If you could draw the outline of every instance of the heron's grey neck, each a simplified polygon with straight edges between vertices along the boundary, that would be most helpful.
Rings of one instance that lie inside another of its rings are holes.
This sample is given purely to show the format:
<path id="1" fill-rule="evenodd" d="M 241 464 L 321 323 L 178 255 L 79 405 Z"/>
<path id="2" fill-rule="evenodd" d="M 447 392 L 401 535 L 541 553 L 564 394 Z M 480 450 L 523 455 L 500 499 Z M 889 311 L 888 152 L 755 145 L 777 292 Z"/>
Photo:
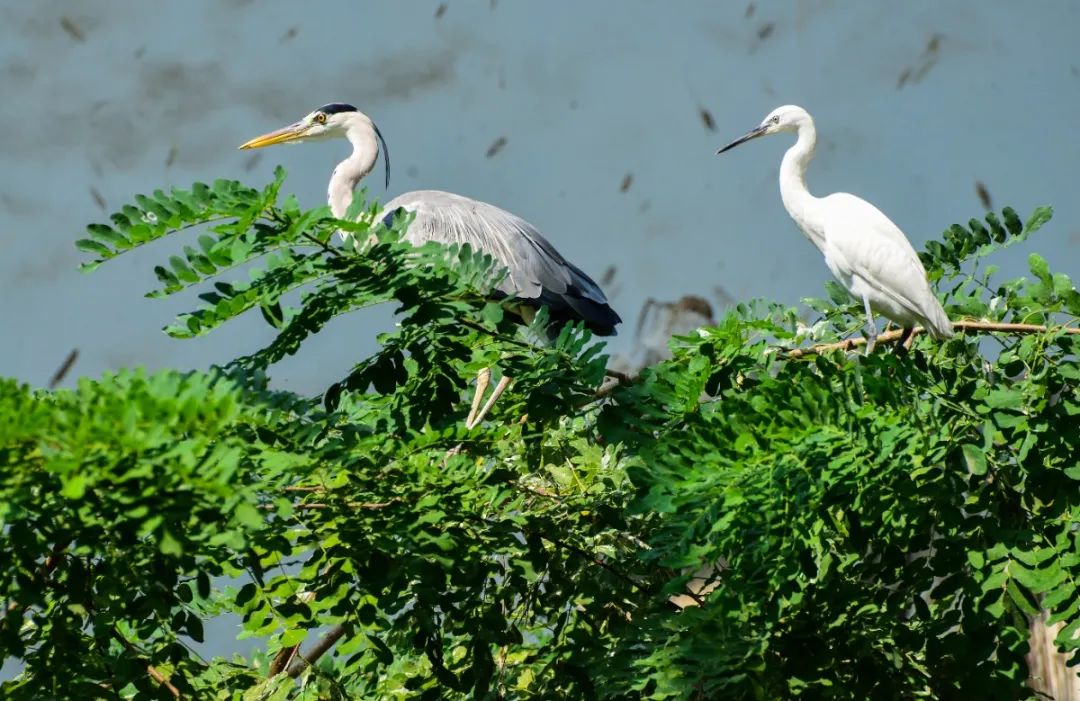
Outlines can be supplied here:
<path id="1" fill-rule="evenodd" d="M 816 144 L 816 132 L 813 122 L 808 120 L 800 125 L 797 132 L 798 138 L 794 146 L 787 150 L 781 163 L 779 181 L 782 200 L 786 209 L 802 230 L 819 249 L 823 246 L 823 233 L 816 217 L 818 199 L 809 192 L 805 178 L 806 170 L 814 155 Z"/>
<path id="2" fill-rule="evenodd" d="M 353 146 L 353 151 L 350 157 L 338 164 L 331 175 L 328 188 L 328 202 L 335 217 L 344 218 L 352 201 L 353 193 L 356 186 L 374 167 L 378 156 L 379 148 L 375 130 L 370 120 L 358 120 L 345 135 Z"/>

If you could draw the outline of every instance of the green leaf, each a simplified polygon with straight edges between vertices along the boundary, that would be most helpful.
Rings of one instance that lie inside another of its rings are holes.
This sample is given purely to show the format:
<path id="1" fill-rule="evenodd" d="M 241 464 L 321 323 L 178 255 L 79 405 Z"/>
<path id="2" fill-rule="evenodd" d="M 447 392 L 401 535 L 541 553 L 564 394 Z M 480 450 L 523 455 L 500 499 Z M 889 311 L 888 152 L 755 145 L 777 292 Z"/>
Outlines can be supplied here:
<path id="1" fill-rule="evenodd" d="M 112 250 L 103 244 L 93 240 L 87 239 L 78 239 L 75 245 L 81 251 L 95 254 L 103 258 L 109 257 L 113 255 Z"/>
<path id="2" fill-rule="evenodd" d="M 281 635 L 280 644 L 281 648 L 286 649 L 290 648 L 303 642 L 307 636 L 307 631 L 304 629 L 293 628 L 286 631 Z"/>
<path id="3" fill-rule="evenodd" d="M 158 544 L 159 549 L 162 554 L 169 556 L 177 556 L 182 554 L 182 548 L 181 544 L 172 534 L 168 529 L 163 529 Z"/>
<path id="4" fill-rule="evenodd" d="M 1046 206 L 1040 206 L 1035 209 L 1028 219 L 1023 228 L 1026 236 L 1037 231 L 1052 218 L 1053 212 L 1052 207 Z"/>
<path id="5" fill-rule="evenodd" d="M 1018 389 L 1008 389 L 1002 388 L 992 390 L 987 396 L 985 401 L 986 405 L 993 409 L 1007 409 L 1020 410 L 1023 405 L 1023 392 Z"/>
<path id="6" fill-rule="evenodd" d="M 257 529 L 265 524 L 265 519 L 254 506 L 246 502 L 241 502 L 237 504 L 233 513 L 234 517 L 241 526 L 250 529 Z"/>
<path id="7" fill-rule="evenodd" d="M 962 451 L 968 471 L 975 475 L 985 475 L 987 471 L 987 465 L 986 456 L 981 447 L 969 444 L 962 445 Z"/>
<path id="8" fill-rule="evenodd" d="M 1005 225 L 1011 236 L 1018 236 L 1024 230 L 1016 211 L 1010 207 L 1006 207 L 1003 211 L 1003 217 L 1005 221 Z"/>
<path id="9" fill-rule="evenodd" d="M 68 499 L 81 499 L 85 495 L 88 482 L 87 478 L 84 474 L 76 473 L 68 476 L 64 479 L 61 494 Z"/>
<path id="10" fill-rule="evenodd" d="M 189 283 L 194 283 L 199 281 L 199 277 L 187 264 L 184 260 L 178 256 L 170 256 L 169 260 L 170 266 L 179 280 Z"/>
<path id="11" fill-rule="evenodd" d="M 838 283 L 832 280 L 828 280 L 825 284 L 826 293 L 829 299 L 836 305 L 847 305 L 852 303 L 853 299 L 847 289 Z"/>
<path id="12" fill-rule="evenodd" d="M 1048 264 L 1046 260 L 1036 253 L 1029 254 L 1029 266 L 1033 274 L 1042 281 L 1048 284 L 1052 284 L 1052 282 Z"/>

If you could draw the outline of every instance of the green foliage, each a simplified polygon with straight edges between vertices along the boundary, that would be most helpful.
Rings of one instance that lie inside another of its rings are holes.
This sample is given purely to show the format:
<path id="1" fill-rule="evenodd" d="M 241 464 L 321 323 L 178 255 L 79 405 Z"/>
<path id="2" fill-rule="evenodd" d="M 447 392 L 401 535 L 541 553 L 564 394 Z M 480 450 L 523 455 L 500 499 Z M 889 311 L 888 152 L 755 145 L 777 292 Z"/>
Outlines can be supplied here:
<path id="1" fill-rule="evenodd" d="M 1023 656 L 1029 617 L 1043 608 L 1065 624 L 1057 643 L 1075 652 L 1080 628 L 1079 337 L 1054 324 L 1076 321 L 1078 296 L 1069 279 L 1032 254 L 1032 278 L 999 282 L 979 266 L 994 250 L 1023 240 L 1050 217 L 1042 208 L 1023 225 L 1013 211 L 948 231 L 924 257 L 955 318 L 1052 325 L 1048 330 L 1008 335 L 963 334 L 943 344 L 920 337 L 910 353 L 790 355 L 808 337 L 832 341 L 860 324 L 846 296 L 810 302 L 823 316 L 805 327 L 792 309 L 761 303 L 741 304 L 716 326 L 675 343 L 676 357 L 597 397 L 607 358 L 583 331 L 566 328 L 551 345 L 542 345 L 544 314 L 527 330 L 515 326 L 512 306 L 489 299 L 501 272 L 469 249 L 413 248 L 399 240 L 407 218 L 388 228 L 368 224 L 376 210 L 356 202 L 359 224 L 277 200 L 284 174 L 260 192 L 229 181 L 141 199 L 79 245 L 105 261 L 133 247 L 201 224 L 196 241 L 158 267 L 159 297 L 198 287 L 203 304 L 167 329 L 177 338 L 202 335 L 257 307 L 279 335 L 267 348 L 205 373 L 123 372 L 54 393 L 0 381 L 0 563 L 6 613 L 0 623 L 0 650 L 24 671 L 2 687 L 5 698 L 173 698 L 169 685 L 185 697 L 226 699 L 441 698 L 1016 698 L 1028 694 Z M 265 373 L 335 316 L 384 301 L 394 303 L 400 324 L 320 398 L 273 391 Z M 485 425 L 464 429 L 470 379 L 484 366 L 515 379 Z M 203 658 L 199 647 L 210 622 L 228 613 L 263 650 L 249 658 Z M 309 668 L 298 662 L 330 629 L 342 637 Z M 709 581 L 690 608 L 672 604 L 697 573 Z M 360 245 L 334 244 L 339 229 Z"/>

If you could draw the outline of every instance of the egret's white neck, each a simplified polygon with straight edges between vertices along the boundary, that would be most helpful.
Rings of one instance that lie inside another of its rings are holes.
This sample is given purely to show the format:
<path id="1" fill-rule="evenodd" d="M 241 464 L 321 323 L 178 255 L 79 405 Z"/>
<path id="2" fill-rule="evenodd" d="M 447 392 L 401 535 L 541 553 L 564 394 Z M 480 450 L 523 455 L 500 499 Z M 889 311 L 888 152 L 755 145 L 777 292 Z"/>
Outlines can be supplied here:
<path id="1" fill-rule="evenodd" d="M 807 168 L 814 155 L 816 144 L 816 130 L 812 120 L 807 116 L 806 120 L 800 123 L 797 132 L 798 137 L 796 142 L 784 155 L 780 169 L 779 181 L 782 200 L 788 212 L 812 242 L 820 248 L 823 244 L 823 236 L 820 226 L 815 217 L 818 199 L 809 192 L 805 178 Z"/>
<path id="2" fill-rule="evenodd" d="M 344 218 L 351 203 L 355 187 L 374 167 L 378 156 L 379 150 L 375 129 L 369 118 L 356 112 L 353 121 L 346 132 L 346 137 L 353 146 L 353 154 L 336 166 L 330 178 L 328 189 L 328 202 L 335 217 Z"/>

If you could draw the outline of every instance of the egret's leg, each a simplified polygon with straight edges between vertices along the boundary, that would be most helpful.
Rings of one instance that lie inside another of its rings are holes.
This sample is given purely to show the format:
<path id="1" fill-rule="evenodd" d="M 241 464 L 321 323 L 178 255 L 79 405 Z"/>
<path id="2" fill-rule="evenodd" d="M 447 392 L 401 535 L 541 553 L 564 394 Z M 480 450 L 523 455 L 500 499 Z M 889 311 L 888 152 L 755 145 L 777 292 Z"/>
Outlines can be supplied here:
<path id="1" fill-rule="evenodd" d="M 872 353 L 876 344 L 877 334 L 877 328 L 870 306 L 868 297 L 863 296 L 864 306 L 867 317 L 867 324 L 866 329 L 868 334 L 866 351 L 865 354 L 868 355 Z"/>
<path id="2" fill-rule="evenodd" d="M 466 427 L 470 430 L 480 424 L 497 400 L 509 385 L 511 381 L 510 377 L 504 375 L 497 384 L 491 395 L 477 415 L 467 422 Z"/>
<path id="3" fill-rule="evenodd" d="M 472 400 L 470 411 L 466 420 L 466 424 L 467 428 L 471 428 L 474 424 L 474 420 L 480 408 L 482 400 L 489 384 L 491 373 L 489 368 L 483 368 L 477 375 L 477 381 Z"/>

